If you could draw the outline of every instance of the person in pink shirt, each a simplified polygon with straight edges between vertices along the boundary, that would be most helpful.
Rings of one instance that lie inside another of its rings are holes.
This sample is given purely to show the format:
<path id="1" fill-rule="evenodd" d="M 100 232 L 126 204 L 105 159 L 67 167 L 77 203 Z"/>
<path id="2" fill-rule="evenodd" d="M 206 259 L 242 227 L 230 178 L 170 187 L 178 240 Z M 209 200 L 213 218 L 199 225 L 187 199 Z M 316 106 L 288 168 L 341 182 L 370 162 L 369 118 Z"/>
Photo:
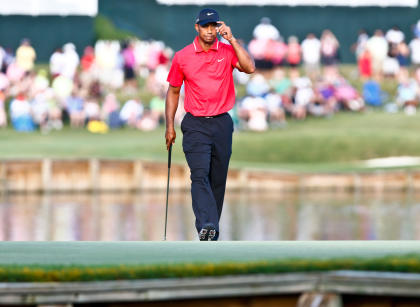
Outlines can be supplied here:
<path id="1" fill-rule="evenodd" d="M 178 104 L 181 87 L 184 83 L 185 91 L 184 109 L 187 113 L 181 124 L 181 129 L 183 133 L 183 148 L 191 173 L 191 186 L 192 204 L 196 219 L 195 225 L 201 241 L 218 240 L 219 230 L 219 222 L 222 210 L 229 162 L 231 154 L 233 126 L 233 120 L 227 112 L 233 108 L 235 101 L 235 92 L 232 73 L 235 68 L 246 73 L 253 73 L 255 69 L 254 61 L 233 35 L 230 27 L 220 20 L 217 12 L 212 9 L 202 9 L 198 15 L 195 26 L 198 35 L 193 42 L 175 54 L 167 80 L 170 85 L 167 93 L 165 113 L 166 123 L 166 131 L 165 135 L 167 150 L 175 141 L 174 119 Z M 217 38 L 217 34 L 221 35 L 229 44 L 222 43 Z"/>

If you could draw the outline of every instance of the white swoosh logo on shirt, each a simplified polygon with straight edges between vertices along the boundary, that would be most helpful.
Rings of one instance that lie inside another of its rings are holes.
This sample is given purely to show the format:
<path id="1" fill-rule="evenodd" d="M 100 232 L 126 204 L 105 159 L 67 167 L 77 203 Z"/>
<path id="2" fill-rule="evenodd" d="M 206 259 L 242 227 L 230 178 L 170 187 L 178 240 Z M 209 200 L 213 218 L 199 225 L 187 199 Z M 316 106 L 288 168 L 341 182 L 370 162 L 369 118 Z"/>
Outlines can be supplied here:
<path id="1" fill-rule="evenodd" d="M 224 60 L 224 58 L 220 59 L 216 60 L 219 62 L 220 62 Z"/>

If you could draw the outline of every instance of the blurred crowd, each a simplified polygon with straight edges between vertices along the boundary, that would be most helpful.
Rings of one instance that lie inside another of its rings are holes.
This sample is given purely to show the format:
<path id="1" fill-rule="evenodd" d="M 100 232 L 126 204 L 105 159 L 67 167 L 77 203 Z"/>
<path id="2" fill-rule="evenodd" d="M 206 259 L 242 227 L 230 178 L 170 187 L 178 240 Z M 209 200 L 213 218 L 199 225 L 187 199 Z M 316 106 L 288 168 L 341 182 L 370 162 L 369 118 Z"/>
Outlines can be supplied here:
<path id="1" fill-rule="evenodd" d="M 31 131 L 39 128 L 43 132 L 62 128 L 64 123 L 68 123 L 72 127 L 85 127 L 92 132 L 105 132 L 112 129 L 128 126 L 144 130 L 154 129 L 164 120 L 165 96 L 167 85 L 166 79 L 173 51 L 161 42 L 133 41 L 122 43 L 115 41 L 99 41 L 93 46 L 87 46 L 80 58 L 73 43 L 68 43 L 54 51 L 50 58 L 48 68 L 34 69 L 36 53 L 29 40 L 24 39 L 14 55 L 10 50 L 0 49 L 0 62 L 2 66 L 0 77 L 0 127 L 6 127 L 9 119 L 15 130 L 22 131 Z M 138 95 L 139 80 L 145 80 L 150 99 L 146 102 L 141 101 Z M 118 97 L 123 97 L 124 101 L 119 101 Z"/>
<path id="2" fill-rule="evenodd" d="M 235 70 L 234 75 L 237 84 L 245 89 L 231 114 L 238 128 L 263 131 L 272 127 L 285 127 L 287 117 L 302 120 L 309 116 L 320 116 L 329 117 L 340 111 L 362 112 L 367 105 L 384 107 L 389 113 L 403 109 L 406 114 L 415 114 L 420 97 L 420 20 L 413 28 L 413 38 L 409 42 L 402 31 L 396 26 L 384 32 L 378 29 L 370 36 L 365 30 L 361 30 L 355 43 L 352 47 L 357 61 L 357 80 L 362 83 L 357 88 L 342 74 L 337 66 L 340 62 L 340 42 L 331 30 L 325 29 L 319 38 L 313 33 L 308 33 L 301 42 L 295 35 L 284 39 L 269 18 L 263 18 L 253 31 L 253 37 L 247 47 L 256 61 L 257 73 L 250 76 Z M 111 41 L 97 41 L 95 45 L 86 47 L 80 57 L 73 43 L 67 43 L 53 51 L 48 65 L 39 65 L 35 70 L 36 51 L 25 38 L 15 52 L 10 49 L 0 47 L 0 127 L 11 125 L 18 131 L 30 131 L 38 129 L 45 132 L 55 129 L 60 130 L 65 123 L 72 127 L 86 127 L 89 131 L 98 133 L 126 126 L 144 130 L 152 130 L 164 123 L 165 96 L 168 85 L 166 80 L 173 51 L 162 42 L 133 40 L 125 42 Z M 385 79 L 391 79 L 398 83 L 395 97 L 390 97 L 381 87 Z M 182 96 L 175 121 L 180 122 L 183 116 Z"/>
<path id="3" fill-rule="evenodd" d="M 263 18 L 255 28 L 248 49 L 254 58 L 259 72 L 250 77 L 240 73 L 235 73 L 238 82 L 246 86 L 246 95 L 240 100 L 235 113 L 238 124 L 246 129 L 262 131 L 274 126 L 285 126 L 287 117 L 305 119 L 308 115 L 329 117 L 340 111 L 350 111 L 359 112 L 364 110 L 366 106 L 383 106 L 387 112 L 396 112 L 402 110 L 409 115 L 415 114 L 420 98 L 420 20 L 413 28 L 413 38 L 408 44 L 403 32 L 396 26 L 385 33 L 378 29 L 370 37 L 365 30 L 361 30 L 356 43 L 352 46 L 357 62 L 358 73 L 356 79 L 361 85 L 357 88 L 341 74 L 337 66 L 340 61 L 340 42 L 330 29 L 323 30 L 321 37 L 317 38 L 314 33 L 309 33 L 300 43 L 296 36 L 290 36 L 286 41 L 276 27 L 272 25 L 269 18 Z M 383 81 L 387 79 L 395 80 L 397 87 L 395 97 L 391 97 L 382 87 Z"/>

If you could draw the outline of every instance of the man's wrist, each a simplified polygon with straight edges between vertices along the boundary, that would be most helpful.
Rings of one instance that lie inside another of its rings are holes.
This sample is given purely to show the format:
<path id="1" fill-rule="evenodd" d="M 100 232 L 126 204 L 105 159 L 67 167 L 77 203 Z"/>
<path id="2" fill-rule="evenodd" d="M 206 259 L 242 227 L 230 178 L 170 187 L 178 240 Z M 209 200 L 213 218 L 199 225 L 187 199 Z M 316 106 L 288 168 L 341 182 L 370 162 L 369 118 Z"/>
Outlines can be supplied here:
<path id="1" fill-rule="evenodd" d="M 232 35 L 232 37 L 229 41 L 228 39 L 229 43 L 236 42 L 236 38 Z"/>

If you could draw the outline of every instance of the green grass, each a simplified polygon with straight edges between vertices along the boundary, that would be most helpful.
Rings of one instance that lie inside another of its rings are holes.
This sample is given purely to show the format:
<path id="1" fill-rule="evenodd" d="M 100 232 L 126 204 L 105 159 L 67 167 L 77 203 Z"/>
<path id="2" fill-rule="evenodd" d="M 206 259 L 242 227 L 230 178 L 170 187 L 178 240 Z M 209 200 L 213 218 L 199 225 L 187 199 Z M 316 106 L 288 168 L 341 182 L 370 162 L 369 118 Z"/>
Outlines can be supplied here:
<path id="1" fill-rule="evenodd" d="M 376 241 L 372 242 L 352 241 L 303 242 L 298 242 L 131 242 L 0 242 L 0 282 L 33 281 L 76 281 L 159 278 L 213 276 L 248 274 L 267 274 L 287 272 L 346 270 L 409 272 L 420 272 L 420 244 L 410 241 Z"/>
<path id="2" fill-rule="evenodd" d="M 321 118 L 309 118 L 304 121 L 290 120 L 286 128 L 269 131 L 262 133 L 238 131 L 234 133 L 233 152 L 231 166 L 236 167 L 280 169 L 295 171 L 340 171 L 365 169 L 356 161 L 380 157 L 409 155 L 420 156 L 420 115 L 410 117 L 403 114 L 389 114 L 378 111 L 367 111 L 361 114 L 349 113 L 341 113 L 329 119 Z M 128 159 L 135 158 L 158 161 L 164 161 L 168 158 L 164 143 L 164 127 L 151 132 L 143 132 L 131 129 L 116 130 L 103 135 L 90 133 L 83 129 L 74 129 L 67 128 L 44 135 L 39 132 L 27 133 L 19 133 L 9 129 L 0 130 L 0 159 L 24 159 L 49 157 L 54 158 L 105 158 Z M 178 129 L 176 142 L 173 152 L 173 158 L 175 163 L 186 163 L 182 150 L 182 134 Z"/>

